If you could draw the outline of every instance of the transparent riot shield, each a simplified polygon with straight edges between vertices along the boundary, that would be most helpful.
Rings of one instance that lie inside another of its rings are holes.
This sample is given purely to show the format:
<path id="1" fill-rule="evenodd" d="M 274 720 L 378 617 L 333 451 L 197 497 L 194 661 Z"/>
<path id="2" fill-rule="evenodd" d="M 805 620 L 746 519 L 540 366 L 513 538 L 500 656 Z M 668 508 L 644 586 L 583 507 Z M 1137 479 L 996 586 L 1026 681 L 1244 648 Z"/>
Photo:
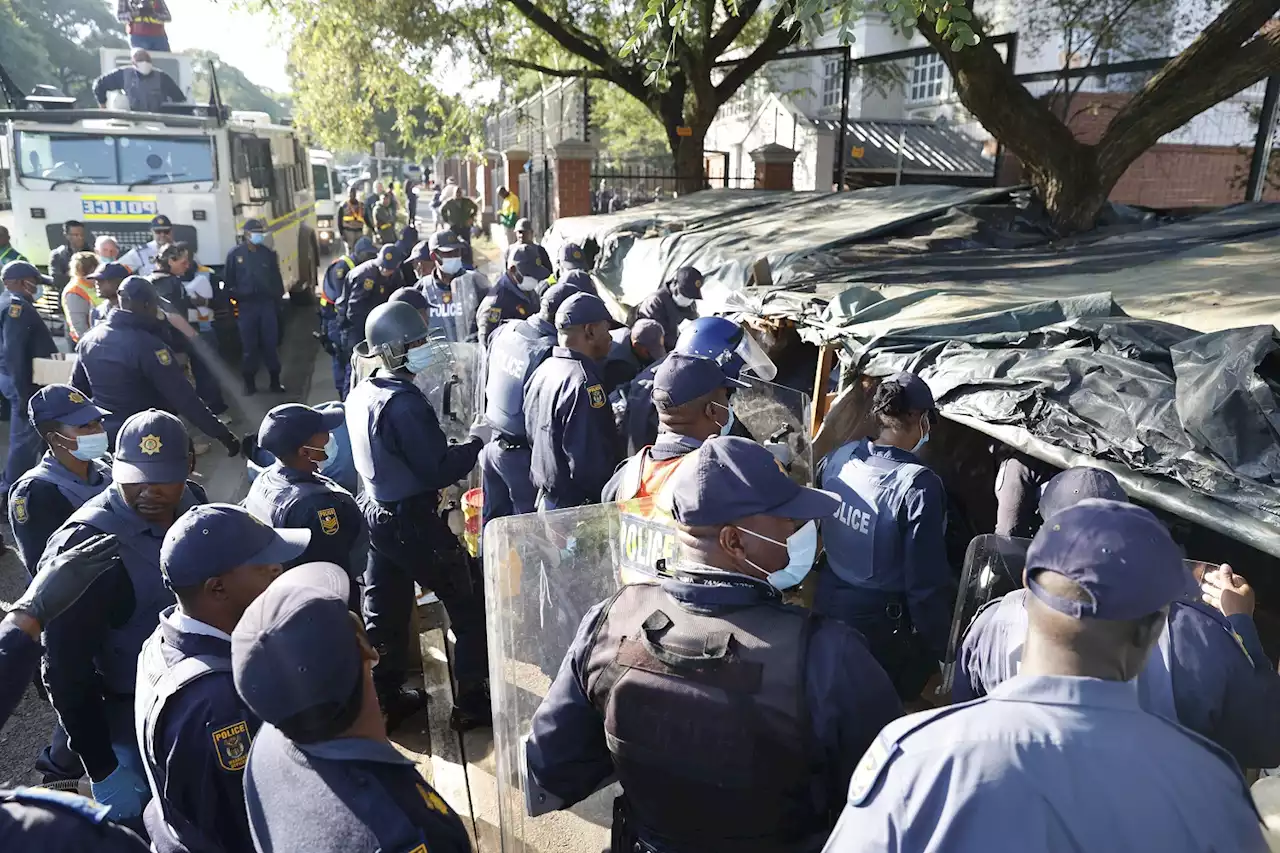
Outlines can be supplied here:
<path id="1" fill-rule="evenodd" d="M 435 351 L 430 366 L 414 376 L 414 383 L 427 397 L 437 415 L 442 429 L 449 439 L 460 442 L 466 440 L 475 416 L 483 408 L 477 408 L 482 397 L 481 389 L 483 353 L 478 343 L 448 343 L 434 340 L 430 345 Z"/>
<path id="2" fill-rule="evenodd" d="M 958 650 L 966 630 L 981 607 L 991 601 L 1022 586 L 1022 576 L 1030 539 L 985 534 L 974 537 L 967 548 L 949 635 L 940 692 L 949 693 L 952 687 L 954 667 Z"/>
<path id="3" fill-rule="evenodd" d="M 811 438 L 809 431 L 812 408 L 810 396 L 803 392 L 744 374 L 741 378 L 750 384 L 751 388 L 735 390 L 732 400 L 735 417 L 751 438 L 769 448 L 784 466 L 793 480 L 802 485 L 813 485 L 813 463 Z"/>
<path id="4" fill-rule="evenodd" d="M 619 789 L 611 784 L 568 809 L 538 814 L 550 807 L 527 776 L 524 744 L 533 718 L 553 680 L 586 612 L 618 591 L 624 567 L 649 568 L 666 552 L 668 531 L 662 529 L 647 500 L 601 505 L 496 519 L 486 525 L 483 537 L 494 739 L 502 850 L 596 853 L 609 848 L 613 801 Z"/>

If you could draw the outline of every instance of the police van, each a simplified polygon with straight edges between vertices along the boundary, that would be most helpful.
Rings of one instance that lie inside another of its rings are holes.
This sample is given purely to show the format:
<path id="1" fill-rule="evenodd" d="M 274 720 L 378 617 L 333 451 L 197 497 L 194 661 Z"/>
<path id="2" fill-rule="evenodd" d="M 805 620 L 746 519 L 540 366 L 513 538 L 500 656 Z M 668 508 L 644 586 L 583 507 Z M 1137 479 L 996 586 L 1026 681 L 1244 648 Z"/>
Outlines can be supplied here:
<path id="1" fill-rule="evenodd" d="M 200 262 L 220 271 L 247 218 L 259 218 L 267 223 L 269 245 L 278 253 L 284 281 L 292 293 L 311 293 L 316 283 L 319 258 L 313 179 L 307 151 L 298 133 L 291 127 L 273 124 L 266 113 L 229 112 L 218 102 L 215 78 L 213 105 L 187 104 L 171 113 L 139 113 L 121 109 L 78 109 L 69 104 L 0 111 L 0 224 L 9 229 L 13 247 L 39 264 L 61 242 L 64 221 L 81 220 L 92 237 L 113 236 L 124 251 L 151 240 L 150 220 L 159 213 L 172 220 L 174 239 L 191 243 Z M 152 54 L 158 69 L 177 61 L 179 80 L 190 80 L 189 58 L 171 54 Z M 113 70 L 122 51 L 103 49 L 103 71 Z"/>
<path id="2" fill-rule="evenodd" d="M 337 215 L 338 207 L 343 200 L 335 169 L 335 159 L 332 153 L 318 149 L 310 149 L 309 155 L 315 199 L 319 251 L 329 255 L 334 244 L 340 240 L 337 223 Z"/>

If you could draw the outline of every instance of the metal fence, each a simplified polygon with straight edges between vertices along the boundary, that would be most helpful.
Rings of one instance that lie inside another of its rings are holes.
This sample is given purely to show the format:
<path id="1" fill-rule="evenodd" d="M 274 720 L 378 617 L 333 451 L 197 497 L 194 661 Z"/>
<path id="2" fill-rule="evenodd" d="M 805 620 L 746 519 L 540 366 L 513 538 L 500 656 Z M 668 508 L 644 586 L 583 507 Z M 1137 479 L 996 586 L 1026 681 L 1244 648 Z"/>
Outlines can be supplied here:
<path id="1" fill-rule="evenodd" d="M 564 140 L 588 140 L 589 108 L 586 79 L 566 79 L 551 86 L 507 109 L 485 120 L 485 142 L 488 149 L 501 152 L 516 149 L 530 152 L 531 157 L 549 156 L 554 147 Z"/>

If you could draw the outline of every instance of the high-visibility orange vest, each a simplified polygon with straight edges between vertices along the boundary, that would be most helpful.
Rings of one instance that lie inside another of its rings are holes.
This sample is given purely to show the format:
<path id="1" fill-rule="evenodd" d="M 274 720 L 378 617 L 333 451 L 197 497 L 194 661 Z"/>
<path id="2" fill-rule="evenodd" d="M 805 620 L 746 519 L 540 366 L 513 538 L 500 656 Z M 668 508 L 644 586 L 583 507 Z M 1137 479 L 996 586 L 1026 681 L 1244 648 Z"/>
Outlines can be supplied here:
<path id="1" fill-rule="evenodd" d="M 65 298 L 69 295 L 76 295 L 84 298 L 92 309 L 96 302 L 94 294 L 90 293 L 79 279 L 73 278 L 66 284 L 61 297 L 61 303 L 66 323 L 67 333 L 73 342 L 78 342 L 80 336 L 72 328 L 69 309 Z"/>

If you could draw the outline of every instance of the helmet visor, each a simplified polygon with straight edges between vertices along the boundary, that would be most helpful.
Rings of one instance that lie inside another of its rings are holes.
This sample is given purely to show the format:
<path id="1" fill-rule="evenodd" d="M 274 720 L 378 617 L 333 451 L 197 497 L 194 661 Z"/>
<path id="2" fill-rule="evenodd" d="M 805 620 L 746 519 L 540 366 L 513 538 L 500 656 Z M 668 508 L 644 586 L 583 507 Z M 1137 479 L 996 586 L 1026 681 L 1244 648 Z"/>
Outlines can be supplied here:
<path id="1" fill-rule="evenodd" d="M 742 359 L 744 372 L 750 372 L 759 378 L 770 382 L 777 376 L 777 367 L 760 345 L 754 338 L 749 329 L 744 328 L 742 336 L 735 349 L 735 355 Z"/>

